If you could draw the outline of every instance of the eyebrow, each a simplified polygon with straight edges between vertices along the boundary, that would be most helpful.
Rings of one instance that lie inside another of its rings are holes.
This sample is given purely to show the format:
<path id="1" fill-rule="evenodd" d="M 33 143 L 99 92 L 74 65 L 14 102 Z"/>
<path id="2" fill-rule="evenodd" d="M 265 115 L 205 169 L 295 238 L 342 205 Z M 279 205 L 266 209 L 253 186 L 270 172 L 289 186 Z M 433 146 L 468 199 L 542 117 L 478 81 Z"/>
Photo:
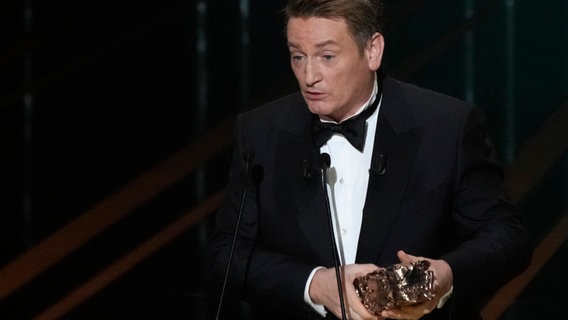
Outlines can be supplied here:
<path id="1" fill-rule="evenodd" d="M 316 44 L 316 47 L 324 47 L 328 45 L 337 45 L 337 42 L 334 40 L 326 40 L 328 41 L 324 41 L 320 43 Z"/>
<path id="2" fill-rule="evenodd" d="M 326 47 L 324 46 L 331 45 L 338 45 L 338 44 L 335 40 L 331 40 L 331 39 L 316 44 L 315 46 L 319 48 Z M 288 47 L 300 48 L 299 47 L 299 46 L 289 41 L 288 42 Z"/>

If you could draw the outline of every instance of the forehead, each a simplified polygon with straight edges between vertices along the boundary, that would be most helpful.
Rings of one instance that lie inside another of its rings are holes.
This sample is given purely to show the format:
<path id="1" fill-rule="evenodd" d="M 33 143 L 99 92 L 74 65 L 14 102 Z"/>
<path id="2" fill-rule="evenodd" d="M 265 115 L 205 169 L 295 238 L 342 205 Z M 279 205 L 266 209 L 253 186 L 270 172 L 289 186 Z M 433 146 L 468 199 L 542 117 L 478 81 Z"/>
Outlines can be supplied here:
<path id="1" fill-rule="evenodd" d="M 295 18 L 290 18 L 287 25 L 287 32 L 288 44 L 292 46 L 318 45 L 333 43 L 340 45 L 344 45 L 354 43 L 350 33 L 346 22 L 342 19 L 333 19 L 317 17 L 299 17 Z"/>

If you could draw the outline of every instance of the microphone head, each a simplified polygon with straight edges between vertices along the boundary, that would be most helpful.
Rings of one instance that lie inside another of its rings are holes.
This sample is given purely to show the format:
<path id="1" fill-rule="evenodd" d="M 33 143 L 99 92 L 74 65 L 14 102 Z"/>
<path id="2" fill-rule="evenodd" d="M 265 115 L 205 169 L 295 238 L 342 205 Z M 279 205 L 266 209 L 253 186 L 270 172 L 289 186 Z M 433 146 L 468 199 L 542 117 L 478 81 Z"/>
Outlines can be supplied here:
<path id="1" fill-rule="evenodd" d="M 246 162 L 251 163 L 254 158 L 254 153 L 250 150 L 246 150 L 243 154 L 243 160 Z"/>
<path id="2" fill-rule="evenodd" d="M 254 158 L 254 154 L 252 151 L 248 150 L 246 150 L 242 155 L 244 170 L 243 174 L 245 178 L 248 181 L 250 178 L 251 173 L 250 170 L 251 165 Z"/>
<path id="3" fill-rule="evenodd" d="M 311 178 L 312 174 L 311 170 L 312 170 L 310 161 L 307 159 L 303 159 L 302 162 L 302 174 L 304 178 L 304 179 L 308 180 Z"/>
<path id="4" fill-rule="evenodd" d="M 331 162 L 330 155 L 327 153 L 323 153 L 321 154 L 320 155 L 320 162 L 322 169 L 326 169 L 330 167 Z"/>

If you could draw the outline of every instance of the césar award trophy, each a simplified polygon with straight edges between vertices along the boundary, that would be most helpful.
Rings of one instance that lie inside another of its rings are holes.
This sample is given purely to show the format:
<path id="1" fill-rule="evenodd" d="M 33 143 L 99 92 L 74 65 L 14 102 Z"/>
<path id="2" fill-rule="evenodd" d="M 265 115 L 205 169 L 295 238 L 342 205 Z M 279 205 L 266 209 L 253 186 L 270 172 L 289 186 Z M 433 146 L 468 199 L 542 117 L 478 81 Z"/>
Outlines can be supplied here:
<path id="1" fill-rule="evenodd" d="M 383 310 L 422 303 L 431 300 L 435 297 L 434 275 L 432 271 L 428 269 L 430 264 L 426 259 L 406 265 L 402 264 L 394 264 L 383 269 L 379 269 L 364 276 L 359 277 L 354 280 L 354 285 L 357 293 L 363 304 L 372 314 L 379 315 Z"/>

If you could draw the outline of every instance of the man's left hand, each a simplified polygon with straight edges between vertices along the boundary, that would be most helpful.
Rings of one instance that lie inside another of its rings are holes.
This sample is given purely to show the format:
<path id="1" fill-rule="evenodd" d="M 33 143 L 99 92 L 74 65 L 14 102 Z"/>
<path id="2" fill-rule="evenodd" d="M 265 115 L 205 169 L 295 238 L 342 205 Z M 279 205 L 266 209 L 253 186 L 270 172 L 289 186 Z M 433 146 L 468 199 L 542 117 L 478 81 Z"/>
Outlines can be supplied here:
<path id="1" fill-rule="evenodd" d="M 420 304 L 393 309 L 383 311 L 381 315 L 386 318 L 397 319 L 419 319 L 436 308 L 441 298 L 445 296 L 452 288 L 453 284 L 453 274 L 449 264 L 445 261 L 413 256 L 403 251 L 399 251 L 397 255 L 402 264 L 409 264 L 421 260 L 425 260 L 431 263 L 429 269 L 433 271 L 435 279 L 434 283 L 436 287 L 436 297 L 429 301 Z"/>

